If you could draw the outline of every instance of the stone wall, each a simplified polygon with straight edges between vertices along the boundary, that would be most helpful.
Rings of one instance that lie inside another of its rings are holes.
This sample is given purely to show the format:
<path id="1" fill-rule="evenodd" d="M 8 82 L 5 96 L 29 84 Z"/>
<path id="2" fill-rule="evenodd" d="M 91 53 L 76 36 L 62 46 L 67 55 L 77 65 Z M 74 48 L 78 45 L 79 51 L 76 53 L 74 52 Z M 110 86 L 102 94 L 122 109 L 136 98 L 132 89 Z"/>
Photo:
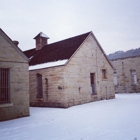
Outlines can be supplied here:
<path id="1" fill-rule="evenodd" d="M 30 92 L 30 105 L 33 106 L 42 106 L 59 107 L 65 107 L 65 97 L 66 95 L 64 93 L 64 66 L 59 66 L 61 67 L 54 67 L 46 69 L 34 70 L 29 71 L 29 78 L 30 88 L 29 86 Z M 37 99 L 37 85 L 36 74 L 38 73 L 42 75 L 43 95 L 43 99 Z M 48 84 L 46 83 L 46 79 L 48 79 Z"/>
<path id="2" fill-rule="evenodd" d="M 117 73 L 117 77 L 118 85 L 115 86 L 115 92 L 118 93 L 133 93 L 140 92 L 140 57 L 128 57 L 130 58 L 119 59 L 113 60 L 111 61 L 115 68 Z M 131 70 L 134 69 L 136 70 L 137 80 L 137 84 L 135 85 L 132 84 L 131 79 L 131 74 L 130 70 Z"/>
<path id="3" fill-rule="evenodd" d="M 6 104 L 0 104 L 0 121 L 5 120 L 7 120 L 21 117 L 28 116 L 29 116 L 29 79 L 28 64 L 24 63 L 20 63 L 6 62 L 0 62 L 0 68 L 10 68 L 10 88 L 11 102 Z"/>
<path id="4" fill-rule="evenodd" d="M 82 45 L 79 49 L 73 56 L 66 66 L 53 67 L 51 68 L 36 70 L 32 70 L 29 72 L 30 82 L 30 105 L 33 106 L 41 106 L 62 107 L 68 107 L 89 102 L 96 101 L 104 99 L 110 99 L 115 98 L 115 95 L 113 81 L 113 70 L 112 68 L 105 57 L 103 53 L 99 48 L 98 44 L 94 41 L 92 36 L 90 36 Z M 43 99 L 39 100 L 36 97 L 37 93 L 37 89 L 36 74 L 38 73 L 42 75 L 43 87 Z M 96 94 L 94 95 L 91 94 L 90 73 L 95 73 L 95 76 Z M 102 77 L 102 69 L 106 69 L 107 73 L 107 79 L 103 80 Z M 49 79 L 48 80 L 48 85 L 46 85 L 46 81 L 45 78 Z"/>
<path id="5" fill-rule="evenodd" d="M 1 36 L 0 37 L 0 68 L 9 68 L 10 70 L 10 103 L 2 104 L 0 104 L 0 121 L 1 121 L 18 118 L 20 117 L 29 116 L 29 73 L 28 68 L 29 66 L 27 60 L 26 62 L 15 49 Z"/>
<path id="6" fill-rule="evenodd" d="M 112 68 L 105 57 L 103 53 L 96 42 L 94 41 L 92 36 L 90 35 L 88 39 L 84 42 L 80 48 L 69 62 L 65 68 L 64 73 L 64 80 L 65 86 L 64 84 L 65 90 L 66 100 L 68 104 L 66 105 L 69 106 L 75 105 L 105 99 L 110 99 L 115 98 L 115 95 L 113 83 L 113 70 Z M 90 73 L 94 73 L 95 75 L 95 87 L 96 93 L 95 95 L 91 94 L 90 74 Z M 102 69 L 106 69 L 107 73 L 107 79 L 102 80 Z"/>

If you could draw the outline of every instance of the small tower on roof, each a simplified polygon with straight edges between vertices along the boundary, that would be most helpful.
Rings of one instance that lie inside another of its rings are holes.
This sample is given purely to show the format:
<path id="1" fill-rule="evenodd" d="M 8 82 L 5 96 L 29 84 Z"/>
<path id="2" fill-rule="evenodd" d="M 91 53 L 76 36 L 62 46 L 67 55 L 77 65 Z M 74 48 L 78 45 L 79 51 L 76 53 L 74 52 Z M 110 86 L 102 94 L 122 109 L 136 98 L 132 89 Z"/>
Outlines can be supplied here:
<path id="1" fill-rule="evenodd" d="M 49 37 L 42 32 L 41 31 L 38 35 L 33 38 L 34 39 L 36 40 L 36 50 L 40 50 L 44 45 L 47 45 Z"/>

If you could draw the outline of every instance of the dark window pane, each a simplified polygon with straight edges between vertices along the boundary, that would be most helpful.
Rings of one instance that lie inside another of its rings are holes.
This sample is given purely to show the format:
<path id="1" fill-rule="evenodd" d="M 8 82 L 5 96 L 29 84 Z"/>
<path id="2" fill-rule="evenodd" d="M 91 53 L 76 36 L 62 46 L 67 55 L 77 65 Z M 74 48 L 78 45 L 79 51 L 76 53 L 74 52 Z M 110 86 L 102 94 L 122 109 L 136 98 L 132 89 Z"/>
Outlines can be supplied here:
<path id="1" fill-rule="evenodd" d="M 91 72 L 90 77 L 91 84 L 94 84 L 94 73 L 92 73 Z"/>

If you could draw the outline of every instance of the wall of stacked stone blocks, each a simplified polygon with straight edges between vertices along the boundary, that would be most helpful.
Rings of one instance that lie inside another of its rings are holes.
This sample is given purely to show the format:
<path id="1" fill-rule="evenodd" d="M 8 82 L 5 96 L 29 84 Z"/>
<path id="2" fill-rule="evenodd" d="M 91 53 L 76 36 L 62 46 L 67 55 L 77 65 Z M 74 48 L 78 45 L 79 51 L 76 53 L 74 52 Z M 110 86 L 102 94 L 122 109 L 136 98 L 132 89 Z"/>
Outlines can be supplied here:
<path id="1" fill-rule="evenodd" d="M 115 92 L 118 93 L 135 93 L 140 92 L 140 56 L 136 56 L 138 57 L 131 57 L 120 59 L 113 60 L 111 61 L 115 68 L 117 73 L 117 79 L 118 85 L 115 86 Z M 136 70 L 137 82 L 137 84 L 135 85 L 132 84 L 131 80 L 132 76 L 131 78 L 131 72 L 132 68 L 134 70 Z"/>
<path id="2" fill-rule="evenodd" d="M 66 65 L 67 66 L 61 66 L 44 69 L 35 70 L 31 70 L 29 73 L 30 93 L 30 105 L 33 106 L 45 106 L 60 107 L 64 107 L 66 108 L 75 105 L 106 99 L 111 99 L 115 98 L 115 94 L 113 82 L 113 70 L 112 68 L 105 57 L 103 53 L 100 49 L 96 41 L 94 41 L 92 36 L 90 35 L 84 42 L 77 52 L 75 53 L 71 59 Z M 42 75 L 43 89 L 43 99 L 38 101 L 36 97 L 37 93 L 37 89 L 36 74 L 38 73 Z M 90 73 L 95 73 L 96 94 L 94 95 L 91 94 L 90 75 Z M 102 77 L 102 69 L 106 69 L 107 73 L 107 79 L 103 80 Z M 46 77 L 48 80 L 48 86 L 46 83 Z"/>
<path id="3" fill-rule="evenodd" d="M 24 60 L 14 48 L 1 36 L 0 37 L 0 68 L 9 68 L 10 70 L 10 103 L 0 104 L 0 121 L 2 121 L 17 118 L 25 116 L 29 116 L 29 75 L 28 66 L 29 68 L 28 62 Z"/>

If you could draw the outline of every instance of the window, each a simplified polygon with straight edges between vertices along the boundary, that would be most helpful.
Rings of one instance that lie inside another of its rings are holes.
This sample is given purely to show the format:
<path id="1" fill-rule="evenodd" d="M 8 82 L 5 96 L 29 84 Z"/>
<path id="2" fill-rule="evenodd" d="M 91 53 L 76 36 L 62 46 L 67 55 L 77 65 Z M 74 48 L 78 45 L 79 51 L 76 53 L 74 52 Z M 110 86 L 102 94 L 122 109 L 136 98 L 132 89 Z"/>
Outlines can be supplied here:
<path id="1" fill-rule="evenodd" d="M 37 98 L 43 98 L 42 85 L 42 75 L 40 74 L 38 74 L 36 75 L 37 79 Z"/>
<path id="2" fill-rule="evenodd" d="M 102 69 L 102 79 L 107 79 L 106 74 L 106 69 Z"/>
<path id="3" fill-rule="evenodd" d="M 117 86 L 118 85 L 117 76 L 117 72 L 114 72 L 114 85 Z"/>
<path id="4" fill-rule="evenodd" d="M 9 103 L 10 103 L 10 70 L 7 68 L 0 68 L 0 104 Z"/>
<path id="5" fill-rule="evenodd" d="M 94 73 L 90 73 L 90 77 L 91 89 L 91 94 L 95 94 L 95 81 L 94 83 L 95 78 L 95 74 Z"/>
<path id="6" fill-rule="evenodd" d="M 132 85 L 136 85 L 137 83 L 137 81 L 136 70 L 130 70 L 131 74 L 131 83 Z"/>

